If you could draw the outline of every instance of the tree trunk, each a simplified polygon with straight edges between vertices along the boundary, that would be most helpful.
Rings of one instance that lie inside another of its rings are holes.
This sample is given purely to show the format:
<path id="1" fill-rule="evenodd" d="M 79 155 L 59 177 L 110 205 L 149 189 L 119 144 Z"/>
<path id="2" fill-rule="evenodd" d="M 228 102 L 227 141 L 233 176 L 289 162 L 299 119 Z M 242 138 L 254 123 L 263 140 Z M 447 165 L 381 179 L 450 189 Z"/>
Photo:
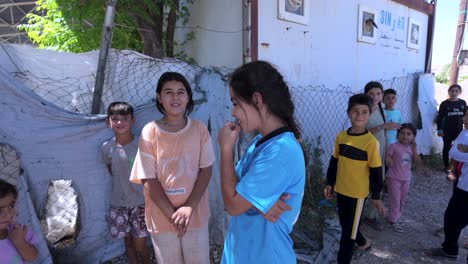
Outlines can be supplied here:
<path id="1" fill-rule="evenodd" d="M 174 57 L 174 38 L 177 19 L 178 12 L 179 8 L 179 0 L 172 0 L 171 8 L 169 13 L 168 16 L 167 23 L 165 45 L 166 43 L 166 55 L 169 57 Z"/>
<path id="2" fill-rule="evenodd" d="M 163 4 L 157 4 L 158 10 L 153 11 L 149 8 L 145 6 L 141 6 L 136 10 L 145 10 L 149 18 L 144 17 L 137 12 L 134 12 L 133 14 L 138 27 L 138 31 L 141 37 L 143 44 L 143 54 L 156 58 L 164 58 L 164 51 L 162 42 L 163 38 Z"/>

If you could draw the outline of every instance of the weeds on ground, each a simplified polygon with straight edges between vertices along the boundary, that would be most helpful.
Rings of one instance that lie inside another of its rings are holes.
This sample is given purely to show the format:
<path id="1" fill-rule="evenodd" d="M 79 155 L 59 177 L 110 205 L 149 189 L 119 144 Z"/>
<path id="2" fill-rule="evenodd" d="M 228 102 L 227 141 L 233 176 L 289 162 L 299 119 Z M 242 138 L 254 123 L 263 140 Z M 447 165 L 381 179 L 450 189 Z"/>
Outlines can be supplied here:
<path id="1" fill-rule="evenodd" d="M 324 151 L 321 145 L 321 137 L 319 136 L 313 141 L 306 137 L 301 143 L 305 159 L 306 175 L 305 187 L 301 211 L 293 232 L 294 248 L 304 250 L 304 248 L 309 248 L 309 250 L 318 250 L 317 247 L 321 247 L 323 238 L 324 216 L 330 214 L 326 212 L 334 211 L 335 206 L 332 205 L 333 208 L 329 208 L 322 206 L 324 200 L 323 191 L 325 186 L 324 167 L 322 160 L 322 156 Z"/>
<path id="2" fill-rule="evenodd" d="M 422 158 L 425 169 L 426 168 L 434 170 L 439 170 L 442 168 L 444 168 L 444 164 L 443 162 L 441 153 L 436 151 L 435 147 L 431 147 L 429 155 L 424 155 Z"/>

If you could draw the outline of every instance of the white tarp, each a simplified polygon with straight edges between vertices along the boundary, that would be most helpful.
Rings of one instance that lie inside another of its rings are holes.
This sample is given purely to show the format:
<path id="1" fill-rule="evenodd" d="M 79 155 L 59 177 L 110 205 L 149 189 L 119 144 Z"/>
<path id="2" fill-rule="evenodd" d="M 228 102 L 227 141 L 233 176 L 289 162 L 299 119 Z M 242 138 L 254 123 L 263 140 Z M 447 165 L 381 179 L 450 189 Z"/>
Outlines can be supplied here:
<path id="1" fill-rule="evenodd" d="M 37 219 L 45 205 L 47 188 L 50 180 L 63 179 L 72 179 L 79 195 L 80 213 L 80 231 L 76 245 L 68 249 L 54 251 L 54 263 L 98 263 L 124 253 L 122 242 L 111 241 L 108 234 L 105 216 L 108 207 L 111 179 L 105 167 L 98 162 L 98 150 L 101 143 L 112 136 L 112 131 L 106 127 L 103 115 L 92 116 L 70 112 L 52 104 L 38 96 L 15 77 L 15 73 L 29 71 L 38 76 L 53 78 L 59 76 L 84 76 L 95 71 L 97 53 L 71 54 L 40 50 L 22 46 L 3 46 L 0 50 L 0 108 L 1 114 L 0 141 L 15 147 L 21 156 L 21 164 L 25 174 L 20 179 L 21 196 L 26 198 L 18 200 L 19 221 L 28 223 L 36 233 L 40 233 Z M 210 124 L 213 141 L 215 142 L 218 128 L 230 118 L 227 110 L 228 94 L 225 81 L 220 78 L 221 75 L 205 69 L 197 78 L 197 90 L 205 89 L 203 95 L 205 103 L 198 104 L 190 117 Z M 219 166 L 216 162 L 213 168 L 213 174 L 209 189 L 212 218 L 210 222 L 210 240 L 220 243 L 224 235 L 226 219 L 219 188 Z M 133 132 L 138 135 L 143 125 L 161 116 L 149 97 L 149 103 L 136 106 L 136 117 L 137 121 Z M 44 242 L 39 247 L 40 257 L 37 263 L 51 263 L 47 248 Z M 76 91 L 77 87 L 70 83 L 69 91 Z M 30 192 L 25 192 L 28 185 Z"/>
<path id="2" fill-rule="evenodd" d="M 434 121 L 437 116 L 437 103 L 434 97 L 435 92 L 434 87 L 434 78 L 432 74 L 423 74 L 419 77 L 418 90 L 418 98 L 417 102 L 421 115 L 422 129 L 418 130 L 416 141 L 418 147 L 418 151 L 424 155 L 432 154 L 430 150 L 433 150 L 434 146 L 440 146 L 440 141 L 437 137 L 435 131 L 436 129 Z"/>

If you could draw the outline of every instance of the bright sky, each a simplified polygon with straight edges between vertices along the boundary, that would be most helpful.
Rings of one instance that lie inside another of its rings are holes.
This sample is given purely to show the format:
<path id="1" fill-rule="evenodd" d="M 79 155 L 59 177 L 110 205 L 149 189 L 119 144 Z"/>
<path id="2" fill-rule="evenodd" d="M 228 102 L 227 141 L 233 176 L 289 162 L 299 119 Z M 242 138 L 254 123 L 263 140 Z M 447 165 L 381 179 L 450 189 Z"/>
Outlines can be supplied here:
<path id="1" fill-rule="evenodd" d="M 445 64 L 450 63 L 452 59 L 458 18 L 459 0 L 438 0 L 437 5 L 435 27 L 434 40 L 434 44 L 432 58 L 432 67 L 440 67 Z M 468 43 L 464 43 L 464 47 L 467 47 Z M 465 29 L 465 36 L 467 32 Z M 468 41 L 468 37 L 466 40 Z"/>

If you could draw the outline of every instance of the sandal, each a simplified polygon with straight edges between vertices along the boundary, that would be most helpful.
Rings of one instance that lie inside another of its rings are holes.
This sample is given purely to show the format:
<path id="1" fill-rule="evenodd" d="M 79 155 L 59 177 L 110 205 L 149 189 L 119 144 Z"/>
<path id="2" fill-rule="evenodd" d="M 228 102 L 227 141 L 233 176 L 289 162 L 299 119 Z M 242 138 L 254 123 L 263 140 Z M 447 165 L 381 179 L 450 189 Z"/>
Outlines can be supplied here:
<path id="1" fill-rule="evenodd" d="M 431 257 L 441 259 L 454 260 L 455 262 L 458 258 L 458 255 L 454 255 L 445 253 L 442 248 L 433 248 L 425 250 L 425 254 Z"/>
<path id="2" fill-rule="evenodd" d="M 400 233 L 404 233 L 404 232 L 403 228 L 401 224 L 397 222 L 393 223 L 391 223 L 391 226 L 394 232 Z"/>
<path id="3" fill-rule="evenodd" d="M 367 240 L 365 245 L 359 246 L 358 247 L 359 250 L 366 251 L 370 250 L 372 245 L 371 244 L 370 240 Z"/>

